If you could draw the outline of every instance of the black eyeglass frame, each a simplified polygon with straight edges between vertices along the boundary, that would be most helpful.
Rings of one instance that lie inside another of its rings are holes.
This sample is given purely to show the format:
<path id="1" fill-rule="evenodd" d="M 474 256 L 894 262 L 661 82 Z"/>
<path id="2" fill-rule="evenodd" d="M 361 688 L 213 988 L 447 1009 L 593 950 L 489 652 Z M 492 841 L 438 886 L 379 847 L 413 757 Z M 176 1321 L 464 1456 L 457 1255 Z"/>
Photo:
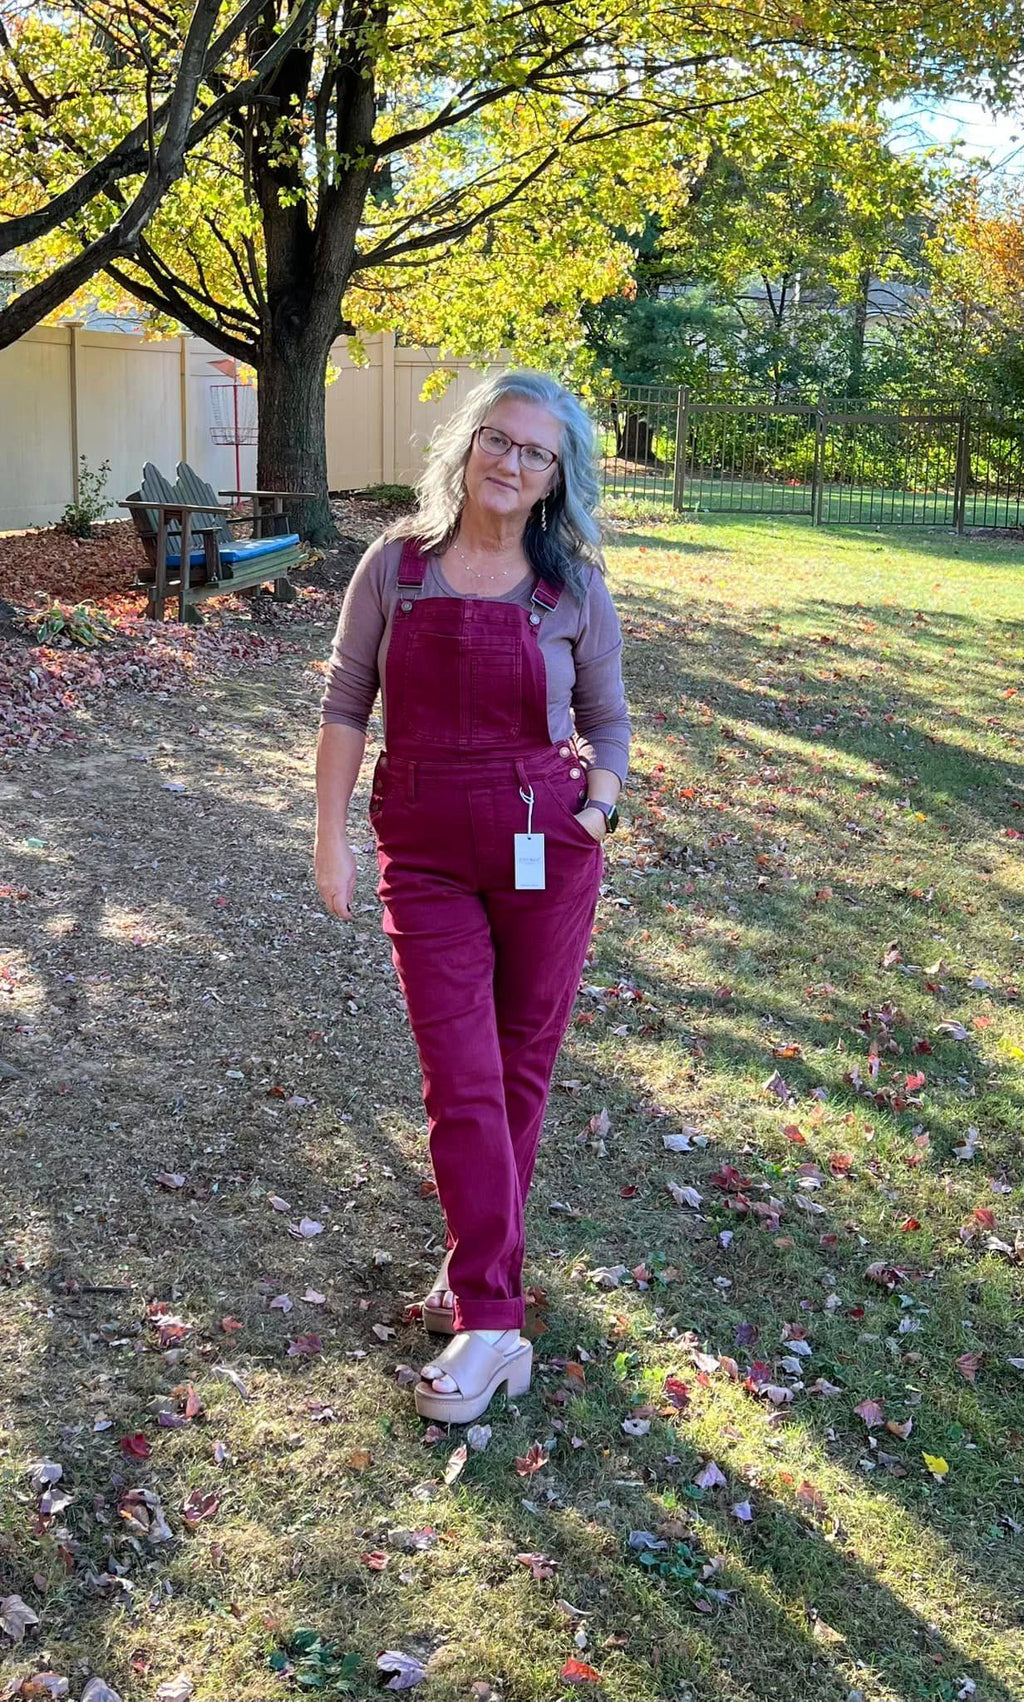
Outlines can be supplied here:
<path id="1" fill-rule="evenodd" d="M 549 471 L 552 466 L 559 464 L 559 457 L 557 453 L 546 449 L 545 446 L 533 443 L 522 443 L 515 440 L 499 428 L 493 427 L 485 422 L 476 428 L 473 437 L 483 453 L 499 458 L 507 453 L 507 448 L 500 451 L 492 451 L 485 448 L 480 440 L 480 434 L 486 429 L 505 439 L 508 447 L 515 447 L 522 451 L 528 448 L 551 455 L 552 459 L 543 468 L 529 469 L 526 471 Z M 520 455 L 519 462 L 522 467 L 522 459 Z"/>

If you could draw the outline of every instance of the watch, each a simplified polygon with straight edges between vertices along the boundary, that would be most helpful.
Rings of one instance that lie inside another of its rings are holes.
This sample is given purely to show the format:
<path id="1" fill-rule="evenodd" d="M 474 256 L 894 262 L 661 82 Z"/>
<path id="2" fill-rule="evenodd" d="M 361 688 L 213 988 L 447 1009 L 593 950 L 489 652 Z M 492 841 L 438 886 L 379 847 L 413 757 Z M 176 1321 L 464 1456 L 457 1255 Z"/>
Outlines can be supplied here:
<path id="1" fill-rule="evenodd" d="M 616 806 L 600 800 L 589 798 L 583 808 L 596 808 L 605 816 L 607 833 L 614 832 L 619 824 L 619 814 Z"/>

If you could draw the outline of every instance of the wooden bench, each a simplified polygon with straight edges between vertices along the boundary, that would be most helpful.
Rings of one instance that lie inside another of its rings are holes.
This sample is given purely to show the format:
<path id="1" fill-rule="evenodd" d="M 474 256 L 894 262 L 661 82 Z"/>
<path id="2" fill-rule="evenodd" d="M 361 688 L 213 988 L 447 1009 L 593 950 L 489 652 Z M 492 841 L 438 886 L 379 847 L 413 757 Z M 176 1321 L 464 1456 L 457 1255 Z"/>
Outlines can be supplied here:
<path id="1" fill-rule="evenodd" d="M 140 488 L 119 505 L 128 509 L 147 557 L 133 588 L 147 590 L 147 618 L 163 620 L 166 600 L 177 595 L 179 620 L 196 624 L 203 622 L 195 605 L 207 597 L 255 588 L 272 581 L 274 601 L 290 602 L 297 596 L 288 571 L 308 555 L 297 534 L 285 532 L 249 540 L 235 540 L 227 524 L 229 510 L 213 500 L 213 490 L 182 464 L 188 477 L 172 486 L 153 464 L 147 463 Z"/>

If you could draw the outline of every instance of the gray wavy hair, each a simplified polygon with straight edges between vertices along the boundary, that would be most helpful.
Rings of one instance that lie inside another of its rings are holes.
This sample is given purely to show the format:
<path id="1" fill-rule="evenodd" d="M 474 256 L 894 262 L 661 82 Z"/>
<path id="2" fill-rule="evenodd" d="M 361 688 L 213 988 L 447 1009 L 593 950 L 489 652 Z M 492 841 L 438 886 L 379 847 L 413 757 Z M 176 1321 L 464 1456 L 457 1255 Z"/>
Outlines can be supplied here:
<path id="1" fill-rule="evenodd" d="M 464 471 L 475 433 L 503 397 L 513 397 L 545 407 L 562 425 L 558 481 L 547 499 L 547 528 L 542 527 L 539 502 L 531 513 L 524 532 L 524 550 L 535 571 L 550 584 L 566 587 L 582 602 L 588 582 L 587 564 L 603 570 L 600 528 L 595 518 L 599 489 L 594 457 L 594 427 L 578 399 L 555 379 L 536 371 L 526 369 L 501 372 L 475 387 L 455 414 L 433 430 L 424 471 L 417 484 L 418 509 L 387 528 L 387 538 L 414 537 L 428 550 L 444 550 L 457 534 L 465 496 Z"/>

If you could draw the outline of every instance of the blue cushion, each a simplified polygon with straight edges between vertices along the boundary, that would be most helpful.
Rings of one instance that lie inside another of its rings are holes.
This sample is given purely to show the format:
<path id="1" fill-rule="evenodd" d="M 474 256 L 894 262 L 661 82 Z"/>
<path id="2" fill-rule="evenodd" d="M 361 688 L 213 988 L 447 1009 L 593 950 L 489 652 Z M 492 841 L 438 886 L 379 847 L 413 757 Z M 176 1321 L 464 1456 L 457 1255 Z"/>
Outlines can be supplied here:
<path id="1" fill-rule="evenodd" d="M 225 548 L 221 547 L 220 560 L 230 564 L 241 564 L 300 544 L 299 534 L 282 534 L 282 535 L 242 542 Z"/>
<path id="2" fill-rule="evenodd" d="M 220 561 L 230 565 L 240 565 L 300 544 L 299 534 L 283 534 L 283 535 L 247 541 L 241 541 L 234 545 L 220 548 Z M 190 552 L 190 566 L 202 566 L 206 559 L 204 551 Z M 167 564 L 170 568 L 180 566 L 180 553 L 167 553 Z"/>

